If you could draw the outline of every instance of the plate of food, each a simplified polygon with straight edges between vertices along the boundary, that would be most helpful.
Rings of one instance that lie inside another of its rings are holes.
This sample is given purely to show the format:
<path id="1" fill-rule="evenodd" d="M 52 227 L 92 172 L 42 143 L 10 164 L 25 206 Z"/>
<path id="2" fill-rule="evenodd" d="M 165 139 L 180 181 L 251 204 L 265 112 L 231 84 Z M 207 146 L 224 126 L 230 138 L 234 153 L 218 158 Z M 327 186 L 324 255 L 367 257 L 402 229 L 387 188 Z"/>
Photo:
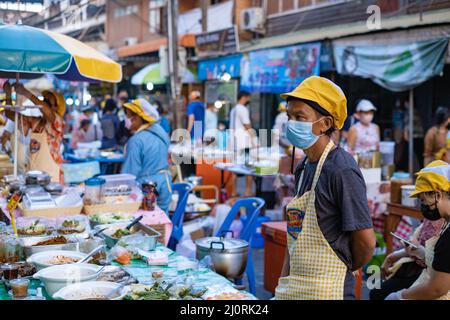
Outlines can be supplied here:
<path id="1" fill-rule="evenodd" d="M 129 289 L 127 286 L 121 288 L 121 283 L 116 283 L 104 281 L 88 281 L 69 285 L 57 291 L 53 296 L 54 299 L 63 300 L 122 300 L 127 293 Z M 111 297 L 107 296 L 112 293 Z"/>
<path id="2" fill-rule="evenodd" d="M 91 224 L 93 227 L 100 224 L 102 225 L 107 224 L 121 223 L 130 221 L 134 219 L 134 217 L 132 214 L 122 213 L 102 213 L 98 214 L 95 214 L 89 217 Z"/>
<path id="3" fill-rule="evenodd" d="M 49 220 L 44 218 L 32 217 L 18 217 L 17 220 L 17 231 L 19 236 L 24 237 L 43 236 L 49 234 L 53 232 L 53 228 Z"/>
<path id="4" fill-rule="evenodd" d="M 79 215 L 77 216 L 72 216 L 62 217 L 58 218 L 57 223 L 57 232 L 60 234 L 64 235 L 77 234 L 81 234 L 87 231 L 88 227 L 87 218 L 86 216 Z"/>
<path id="5" fill-rule="evenodd" d="M 27 262 L 32 264 L 36 266 L 37 270 L 39 270 L 55 265 L 59 265 L 76 263 L 88 255 L 84 253 L 74 251 L 64 250 L 52 250 L 50 251 L 45 251 L 33 254 L 27 260 Z"/>

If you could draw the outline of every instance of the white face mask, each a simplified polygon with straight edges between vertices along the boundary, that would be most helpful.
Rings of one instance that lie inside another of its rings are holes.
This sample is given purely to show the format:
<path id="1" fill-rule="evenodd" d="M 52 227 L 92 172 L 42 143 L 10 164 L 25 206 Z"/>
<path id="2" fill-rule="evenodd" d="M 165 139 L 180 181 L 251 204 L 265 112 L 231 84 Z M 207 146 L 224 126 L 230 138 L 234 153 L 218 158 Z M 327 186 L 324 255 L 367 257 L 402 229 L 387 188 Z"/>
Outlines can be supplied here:
<path id="1" fill-rule="evenodd" d="M 129 130 L 131 130 L 132 123 L 130 118 L 126 117 L 125 120 L 125 127 Z"/>
<path id="2" fill-rule="evenodd" d="M 361 123 L 368 125 L 369 124 L 373 121 L 374 115 L 372 114 L 362 114 L 361 113 L 360 118 Z"/>

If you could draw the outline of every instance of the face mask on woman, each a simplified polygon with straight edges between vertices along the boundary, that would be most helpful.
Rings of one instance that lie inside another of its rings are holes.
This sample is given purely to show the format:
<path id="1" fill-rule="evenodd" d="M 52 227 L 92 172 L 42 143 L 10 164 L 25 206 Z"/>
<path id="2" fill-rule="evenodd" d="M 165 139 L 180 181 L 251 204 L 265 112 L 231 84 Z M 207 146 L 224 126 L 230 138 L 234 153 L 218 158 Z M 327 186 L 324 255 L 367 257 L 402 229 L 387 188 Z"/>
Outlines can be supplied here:
<path id="1" fill-rule="evenodd" d="M 369 124 L 373 121 L 374 115 L 372 114 L 362 114 L 361 116 L 360 114 L 360 119 L 361 123 L 368 125 Z"/>
<path id="2" fill-rule="evenodd" d="M 132 122 L 130 118 L 126 117 L 125 120 L 125 127 L 129 130 L 131 130 Z"/>
<path id="3" fill-rule="evenodd" d="M 434 202 L 435 209 L 431 209 L 431 206 L 426 204 L 421 203 L 421 211 L 423 215 L 427 220 L 434 221 L 441 219 L 441 215 L 440 214 L 437 206 L 438 202 L 436 198 L 435 199 L 435 204 Z"/>
<path id="4" fill-rule="evenodd" d="M 313 124 L 321 120 L 320 119 L 314 122 L 306 122 L 289 120 L 286 126 L 286 137 L 290 142 L 290 143 L 296 147 L 304 150 L 309 148 L 315 144 L 321 135 L 315 135 L 312 131 Z"/>

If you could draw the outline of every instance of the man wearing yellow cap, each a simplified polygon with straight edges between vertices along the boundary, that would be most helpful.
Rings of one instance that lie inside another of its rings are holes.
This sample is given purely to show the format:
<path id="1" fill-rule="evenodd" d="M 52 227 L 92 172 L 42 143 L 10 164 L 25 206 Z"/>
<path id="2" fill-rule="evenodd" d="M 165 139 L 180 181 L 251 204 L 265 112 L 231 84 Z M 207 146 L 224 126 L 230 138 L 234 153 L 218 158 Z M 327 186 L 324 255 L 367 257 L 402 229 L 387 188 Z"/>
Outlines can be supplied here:
<path id="1" fill-rule="evenodd" d="M 398 291 L 389 295 L 385 300 L 450 300 L 450 230 L 449 226 L 450 218 L 450 164 L 439 160 L 431 163 L 428 166 L 417 173 L 416 187 L 410 196 L 419 198 L 421 203 L 421 211 L 425 219 L 436 221 L 444 217 L 445 222 L 440 233 L 426 242 L 425 247 L 420 246 L 416 249 L 408 246 L 409 254 L 417 257 L 425 261 L 427 267 L 422 273 L 416 281 L 410 288 Z"/>
<path id="2" fill-rule="evenodd" d="M 340 88 L 329 80 L 321 77 L 310 77 L 302 82 L 294 91 L 280 96 L 288 101 L 288 121 L 286 135 L 290 142 L 296 147 L 304 150 L 307 157 L 296 170 L 296 195 L 286 208 L 287 232 L 287 247 L 283 269 L 275 295 L 275 299 L 326 300 L 333 299 L 338 300 L 354 298 L 354 279 L 352 271 L 359 269 L 371 259 L 375 246 L 375 238 L 368 206 L 365 183 L 361 173 L 354 159 L 342 149 L 335 146 L 330 137 L 334 130 L 342 128 L 347 115 L 346 97 Z"/>
<path id="3" fill-rule="evenodd" d="M 137 99 L 123 105 L 126 115 L 126 127 L 132 133 L 132 137 L 128 141 L 126 146 L 125 159 L 122 169 L 122 173 L 127 173 L 135 175 L 139 183 L 149 180 L 156 183 L 158 194 L 157 203 L 160 208 L 167 213 L 168 208 L 171 201 L 171 179 L 169 175 L 168 153 L 170 142 L 168 135 L 158 123 L 159 115 L 155 107 L 143 99 Z"/>
<path id="4" fill-rule="evenodd" d="M 37 170 L 46 172 L 50 175 L 52 182 L 64 183 L 64 175 L 61 166 L 63 161 L 60 149 L 63 138 L 65 122 L 63 118 L 66 108 L 64 97 L 59 93 L 52 91 L 43 91 L 42 93 L 44 100 L 42 101 L 20 83 L 15 83 L 14 86 L 16 93 L 25 97 L 31 101 L 34 105 L 39 105 L 41 109 L 27 109 L 21 112 L 20 124 L 22 133 L 25 137 L 31 134 L 29 146 L 29 155 L 28 164 L 26 169 L 30 171 Z M 7 81 L 3 87 L 10 100 L 12 86 Z M 8 112 L 8 117 L 14 121 L 14 115 Z"/>

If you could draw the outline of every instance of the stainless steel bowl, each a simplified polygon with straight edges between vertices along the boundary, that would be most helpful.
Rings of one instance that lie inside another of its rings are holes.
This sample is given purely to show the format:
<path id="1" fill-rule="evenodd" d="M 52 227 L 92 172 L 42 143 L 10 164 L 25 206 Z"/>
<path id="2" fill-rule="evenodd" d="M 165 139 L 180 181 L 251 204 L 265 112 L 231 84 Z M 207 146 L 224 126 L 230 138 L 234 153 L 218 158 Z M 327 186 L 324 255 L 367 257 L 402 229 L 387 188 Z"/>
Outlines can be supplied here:
<path id="1" fill-rule="evenodd" d="M 240 239 L 227 239 L 220 237 L 208 237 L 206 238 L 202 238 L 195 241 L 196 245 L 196 256 L 198 260 L 202 260 L 205 256 L 210 255 L 215 271 L 227 278 L 231 278 L 232 279 L 241 277 L 245 270 L 247 264 L 249 248 L 248 242 Z"/>

